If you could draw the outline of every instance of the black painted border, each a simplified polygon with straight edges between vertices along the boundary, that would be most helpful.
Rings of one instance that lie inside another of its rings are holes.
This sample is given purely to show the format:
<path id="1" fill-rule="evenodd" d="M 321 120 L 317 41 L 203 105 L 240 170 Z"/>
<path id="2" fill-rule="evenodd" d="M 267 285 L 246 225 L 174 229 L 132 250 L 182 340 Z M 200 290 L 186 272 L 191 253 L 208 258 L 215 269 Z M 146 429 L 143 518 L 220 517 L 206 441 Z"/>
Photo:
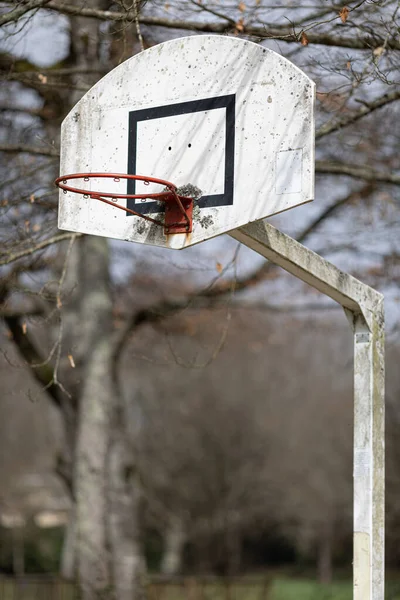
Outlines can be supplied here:
<path id="1" fill-rule="evenodd" d="M 129 112 L 128 162 L 127 174 L 136 174 L 137 140 L 137 128 L 140 121 L 205 111 L 222 108 L 226 108 L 226 117 L 225 130 L 226 134 L 225 145 L 225 170 L 224 193 L 204 196 L 198 202 L 199 208 L 233 205 L 235 138 L 235 94 L 222 96 L 145 109 Z M 143 203 L 134 199 L 127 199 L 127 207 L 143 214 L 161 212 L 160 205 L 156 202 Z M 136 180 L 127 180 L 127 194 L 136 194 Z M 158 173 L 152 174 L 145 173 L 159 178 Z"/>

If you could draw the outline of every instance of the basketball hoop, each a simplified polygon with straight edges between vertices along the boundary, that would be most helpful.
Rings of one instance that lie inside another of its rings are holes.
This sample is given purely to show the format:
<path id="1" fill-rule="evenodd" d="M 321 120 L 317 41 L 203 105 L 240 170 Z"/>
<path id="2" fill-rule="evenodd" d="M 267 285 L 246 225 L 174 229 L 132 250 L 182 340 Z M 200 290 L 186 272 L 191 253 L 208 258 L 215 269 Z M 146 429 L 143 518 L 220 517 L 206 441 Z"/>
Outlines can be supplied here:
<path id="1" fill-rule="evenodd" d="M 113 173 L 76 173 L 60 176 L 55 181 L 55 185 L 65 193 L 70 192 L 82 195 L 86 198 L 98 200 L 128 213 L 142 218 L 154 224 L 164 227 L 164 235 L 179 233 L 192 233 L 193 198 L 179 195 L 177 186 L 169 181 L 140 175 Z M 144 194 L 118 194 L 110 192 L 87 190 L 67 185 L 70 180 L 77 179 L 89 180 L 93 178 L 108 178 L 118 182 L 122 179 L 142 181 L 146 185 L 153 183 L 163 186 L 163 191 Z M 151 200 L 165 202 L 165 221 L 155 219 L 117 203 L 119 199 Z"/>

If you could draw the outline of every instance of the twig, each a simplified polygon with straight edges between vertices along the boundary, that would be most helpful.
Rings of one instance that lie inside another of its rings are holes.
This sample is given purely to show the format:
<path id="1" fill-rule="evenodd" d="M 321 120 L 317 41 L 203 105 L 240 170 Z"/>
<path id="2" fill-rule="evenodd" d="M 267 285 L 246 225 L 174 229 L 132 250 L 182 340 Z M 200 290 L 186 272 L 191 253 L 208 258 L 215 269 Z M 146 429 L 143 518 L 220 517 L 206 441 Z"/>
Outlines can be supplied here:
<path id="1" fill-rule="evenodd" d="M 225 20 L 235 27 L 236 25 L 236 21 L 228 16 L 210 8 L 205 5 L 200 3 L 195 0 L 190 0 L 191 3 L 199 8 L 204 12 L 206 12 L 221 19 Z"/>
<path id="2" fill-rule="evenodd" d="M 70 399 L 72 396 L 65 388 L 58 378 L 58 371 L 60 363 L 62 346 L 63 330 L 64 325 L 61 311 L 62 305 L 62 288 L 66 276 L 68 264 L 72 248 L 79 234 L 76 233 L 71 236 L 66 253 L 62 272 L 59 281 L 56 297 L 56 305 L 59 312 L 59 330 L 57 343 L 58 343 L 55 363 L 53 371 L 53 381 Z"/>
<path id="3" fill-rule="evenodd" d="M 241 246 L 239 243 L 236 248 L 232 259 L 225 268 L 225 270 L 229 269 L 233 264 L 234 270 L 234 275 L 230 281 L 231 283 L 229 301 L 225 324 L 221 335 L 211 355 L 205 362 L 199 363 L 194 362 L 187 363 L 178 357 L 173 348 L 170 337 L 167 332 L 166 334 L 167 343 L 176 363 L 180 366 L 195 369 L 202 369 L 208 366 L 218 355 L 224 346 L 228 332 L 231 319 L 231 308 L 229 305 L 232 301 L 234 296 L 236 280 L 237 280 L 237 259 Z"/>
<path id="4" fill-rule="evenodd" d="M 142 36 L 139 18 L 138 0 L 134 0 L 134 10 L 135 16 L 134 14 L 135 20 L 136 30 L 141 50 L 142 51 L 144 51 L 145 47 L 144 46 L 143 36 Z"/>

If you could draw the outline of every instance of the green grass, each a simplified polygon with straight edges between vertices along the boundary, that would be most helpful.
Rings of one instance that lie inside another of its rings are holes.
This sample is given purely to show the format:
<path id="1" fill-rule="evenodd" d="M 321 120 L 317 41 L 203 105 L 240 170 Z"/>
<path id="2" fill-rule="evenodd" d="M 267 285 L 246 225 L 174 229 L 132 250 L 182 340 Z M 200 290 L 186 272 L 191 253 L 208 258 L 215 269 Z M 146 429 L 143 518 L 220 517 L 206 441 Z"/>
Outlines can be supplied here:
<path id="1" fill-rule="evenodd" d="M 188 578 L 178 584 L 157 584 L 149 586 L 149 600 L 352 600 L 352 586 L 350 581 L 338 582 L 325 586 L 308 579 L 300 579 L 277 577 L 267 587 L 265 578 L 246 580 L 246 578 L 239 579 L 228 587 L 218 582 L 211 582 L 200 584 L 198 580 Z M 35 582 L 18 584 L 13 581 L 0 579 L 0 600 L 77 600 L 77 595 L 72 585 L 60 583 Z M 400 600 L 400 582 L 393 582 L 386 585 L 386 600 Z"/>
<path id="2" fill-rule="evenodd" d="M 269 600 L 352 600 L 352 585 L 351 581 L 337 582 L 327 585 L 323 585 L 310 580 L 288 579 L 281 579 L 277 578 L 273 582 Z M 385 600 L 400 600 L 400 581 L 391 581 L 386 583 L 385 596 Z"/>
<path id="3" fill-rule="evenodd" d="M 189 583 L 184 586 L 170 585 L 152 589 L 150 600 L 352 600 L 352 587 L 350 582 L 338 583 L 327 586 L 320 585 L 314 582 L 305 580 L 275 579 L 267 589 L 260 580 L 260 584 L 252 582 L 246 586 L 245 580 L 228 588 L 218 584 L 208 584 L 199 588 L 196 584 L 191 587 Z"/>
<path id="4" fill-rule="evenodd" d="M 277 579 L 273 583 L 270 595 L 272 600 L 352 600 L 352 586 L 350 582 L 336 583 L 329 585 L 323 585 L 312 581 L 292 580 L 284 580 Z"/>
<path id="5" fill-rule="evenodd" d="M 222 585 L 209 583 L 200 587 L 187 581 L 185 586 L 173 585 L 163 586 L 159 588 L 153 587 L 149 600 L 352 600 L 352 581 L 335 582 L 330 585 L 323 585 L 309 579 L 274 578 L 269 587 L 268 592 L 263 584 L 264 579 L 260 577 L 258 584 L 253 578 L 251 583 L 247 584 L 245 578 L 228 589 Z M 385 600 L 400 600 L 400 582 L 386 584 Z"/>

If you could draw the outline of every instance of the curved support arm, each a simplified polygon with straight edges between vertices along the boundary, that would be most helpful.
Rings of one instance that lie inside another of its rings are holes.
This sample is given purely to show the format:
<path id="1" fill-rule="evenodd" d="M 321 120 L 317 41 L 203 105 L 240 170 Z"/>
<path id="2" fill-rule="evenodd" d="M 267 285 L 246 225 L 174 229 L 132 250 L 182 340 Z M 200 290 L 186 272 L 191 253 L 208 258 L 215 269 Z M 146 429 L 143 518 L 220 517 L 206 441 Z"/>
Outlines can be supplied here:
<path id="1" fill-rule="evenodd" d="M 353 600 L 384 600 L 384 496 L 385 492 L 384 469 L 384 320 L 383 295 L 348 274 L 343 272 L 323 258 L 265 222 L 256 222 L 230 232 L 231 236 L 342 305 L 352 327 L 354 336 L 354 523 Z"/>

